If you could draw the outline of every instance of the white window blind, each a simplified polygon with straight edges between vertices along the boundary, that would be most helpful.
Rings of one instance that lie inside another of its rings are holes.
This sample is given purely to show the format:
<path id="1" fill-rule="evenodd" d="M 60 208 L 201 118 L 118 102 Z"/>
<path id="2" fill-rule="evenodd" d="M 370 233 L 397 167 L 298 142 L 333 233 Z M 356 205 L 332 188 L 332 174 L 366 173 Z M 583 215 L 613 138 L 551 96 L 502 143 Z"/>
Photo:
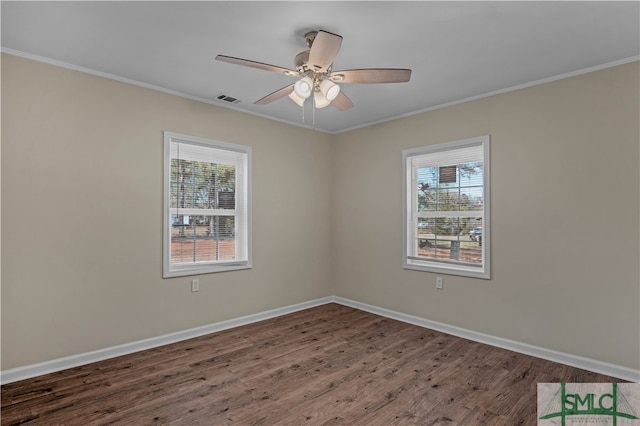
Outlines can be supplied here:
<path id="1" fill-rule="evenodd" d="M 489 161 L 489 136 L 464 140 L 403 151 L 404 185 L 404 232 L 403 255 L 405 268 L 484 278 L 490 278 Z"/>
<path id="2" fill-rule="evenodd" d="M 251 267 L 249 181 L 250 173 L 250 147 L 165 132 L 164 250 L 163 271 L 165 277 L 226 271 Z"/>

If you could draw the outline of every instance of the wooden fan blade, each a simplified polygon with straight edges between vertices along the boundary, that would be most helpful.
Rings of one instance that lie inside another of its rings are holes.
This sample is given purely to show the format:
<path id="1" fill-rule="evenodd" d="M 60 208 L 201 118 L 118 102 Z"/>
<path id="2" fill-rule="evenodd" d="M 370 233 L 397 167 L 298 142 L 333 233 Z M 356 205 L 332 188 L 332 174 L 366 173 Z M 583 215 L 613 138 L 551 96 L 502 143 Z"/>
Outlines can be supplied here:
<path id="1" fill-rule="evenodd" d="M 275 91 L 260 99 L 253 104 L 260 105 L 265 105 L 290 94 L 293 90 L 295 84 L 291 84 Z"/>
<path id="2" fill-rule="evenodd" d="M 313 41 L 309 54 L 308 67 L 317 72 L 325 72 L 332 64 L 340 49 L 342 41 L 342 37 L 335 34 L 320 30 L 316 35 Z"/>
<path id="3" fill-rule="evenodd" d="M 300 76 L 300 73 L 298 71 L 277 66 L 245 59 L 232 57 L 223 55 L 217 55 L 215 59 L 221 61 L 244 66 L 255 68 L 267 71 L 275 72 L 291 76 Z"/>
<path id="4" fill-rule="evenodd" d="M 332 72 L 329 76 L 330 79 L 335 82 L 350 83 L 390 83 L 409 82 L 411 74 L 411 69 L 374 68 L 370 69 L 359 69 L 345 70 Z"/>
<path id="5" fill-rule="evenodd" d="M 334 106 L 334 107 L 340 111 L 344 111 L 349 109 L 353 107 L 354 106 L 351 100 L 341 91 L 340 91 L 336 98 L 330 103 Z"/>

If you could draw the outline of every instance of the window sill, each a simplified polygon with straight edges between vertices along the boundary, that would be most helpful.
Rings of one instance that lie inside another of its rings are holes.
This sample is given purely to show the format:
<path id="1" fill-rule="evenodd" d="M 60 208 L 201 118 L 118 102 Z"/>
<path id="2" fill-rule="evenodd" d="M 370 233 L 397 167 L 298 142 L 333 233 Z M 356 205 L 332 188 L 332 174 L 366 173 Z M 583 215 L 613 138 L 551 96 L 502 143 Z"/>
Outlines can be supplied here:
<path id="1" fill-rule="evenodd" d="M 233 262 L 233 263 L 210 265 L 206 266 L 199 266 L 191 265 L 179 268 L 175 268 L 168 271 L 163 271 L 163 278 L 169 278 L 183 276 L 201 275 L 204 274 L 224 272 L 248 269 L 252 269 L 252 265 L 247 262 Z"/>
<path id="2" fill-rule="evenodd" d="M 407 260 L 403 266 L 404 269 L 421 271 L 427 272 L 431 272 L 444 275 L 451 275 L 476 278 L 491 280 L 490 272 L 477 267 L 465 267 L 464 265 L 446 266 L 438 264 L 434 262 L 423 261 Z"/>

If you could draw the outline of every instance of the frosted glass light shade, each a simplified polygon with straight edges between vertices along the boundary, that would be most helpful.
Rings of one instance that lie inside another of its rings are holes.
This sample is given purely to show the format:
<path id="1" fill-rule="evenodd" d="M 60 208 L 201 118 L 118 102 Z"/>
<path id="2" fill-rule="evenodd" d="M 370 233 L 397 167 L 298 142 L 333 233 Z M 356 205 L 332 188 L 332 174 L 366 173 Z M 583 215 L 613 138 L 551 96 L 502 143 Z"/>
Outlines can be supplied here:
<path id="1" fill-rule="evenodd" d="M 310 77 L 306 76 L 299 80 L 294 84 L 294 92 L 300 97 L 305 99 L 308 98 L 313 90 L 313 81 Z"/>
<path id="2" fill-rule="evenodd" d="M 323 108 L 329 105 L 331 103 L 330 102 L 321 91 L 314 91 L 314 103 L 316 108 Z"/>
<path id="3" fill-rule="evenodd" d="M 288 95 L 290 99 L 294 101 L 297 104 L 302 107 L 306 99 L 298 95 L 295 90 Z"/>
<path id="4" fill-rule="evenodd" d="M 340 87 L 332 81 L 326 79 L 321 82 L 319 87 L 321 92 L 326 98 L 330 102 L 334 100 L 338 95 L 340 91 Z"/>

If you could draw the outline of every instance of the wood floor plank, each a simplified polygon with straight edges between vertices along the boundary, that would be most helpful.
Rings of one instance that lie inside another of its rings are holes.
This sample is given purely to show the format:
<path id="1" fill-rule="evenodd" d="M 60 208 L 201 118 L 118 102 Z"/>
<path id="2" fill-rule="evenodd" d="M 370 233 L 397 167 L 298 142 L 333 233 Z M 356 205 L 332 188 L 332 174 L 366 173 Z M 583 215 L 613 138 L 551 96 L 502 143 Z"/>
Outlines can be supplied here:
<path id="1" fill-rule="evenodd" d="M 335 304 L 322 306 L 161 347 L 2 386 L 1 425 L 14 425 L 280 425 L 536 425 L 536 383 L 541 382 L 622 382 L 620 380 L 497 348 Z"/>

